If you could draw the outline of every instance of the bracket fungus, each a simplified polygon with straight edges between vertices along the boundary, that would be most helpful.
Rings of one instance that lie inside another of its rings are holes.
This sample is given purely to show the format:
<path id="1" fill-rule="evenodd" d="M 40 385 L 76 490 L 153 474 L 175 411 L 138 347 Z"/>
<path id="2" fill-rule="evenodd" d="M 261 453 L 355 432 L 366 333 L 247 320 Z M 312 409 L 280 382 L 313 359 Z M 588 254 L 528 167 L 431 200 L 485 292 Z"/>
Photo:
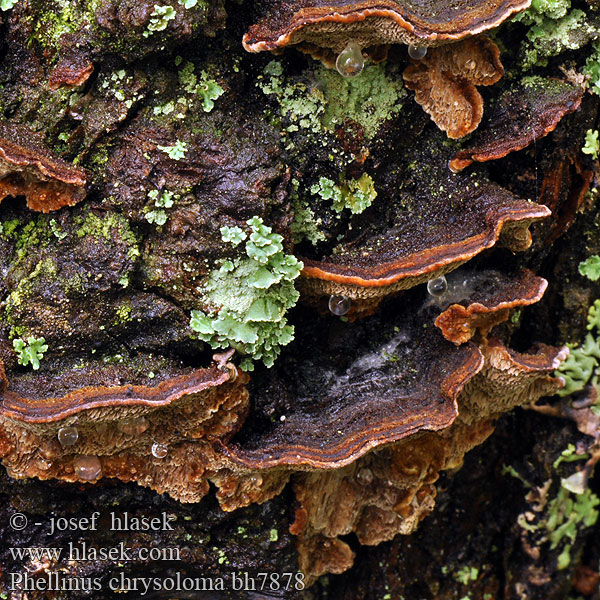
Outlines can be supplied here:
<path id="1" fill-rule="evenodd" d="M 493 432 L 493 419 L 514 407 L 558 390 L 562 383 L 551 374 L 569 351 L 542 345 L 531 354 L 520 354 L 509 350 L 496 338 L 479 347 L 472 342 L 459 347 L 445 340 L 437 329 L 424 329 L 425 313 L 409 313 L 415 297 L 397 299 L 394 308 L 353 324 L 337 324 L 332 332 L 319 318 L 298 333 L 300 345 L 310 338 L 316 354 L 299 363 L 286 348 L 275 367 L 254 379 L 249 388 L 254 403 L 246 425 L 221 449 L 239 468 L 242 481 L 251 473 L 263 476 L 289 473 L 299 505 L 290 531 L 298 536 L 299 565 L 310 581 L 326 572 L 340 573 L 352 565 L 353 551 L 339 536 L 355 531 L 361 544 L 377 544 L 400 533 L 410 534 L 435 505 L 435 483 L 441 470 L 459 467 L 466 452 L 484 441 Z M 369 341 L 376 330 L 387 342 L 376 348 Z M 527 281 L 537 282 L 533 275 L 525 275 L 521 284 L 527 289 Z M 338 346 L 346 348 L 343 357 L 334 350 Z"/>
<path id="2" fill-rule="evenodd" d="M 314 341 L 315 330 L 297 332 L 298 343 L 315 345 L 316 356 L 299 365 L 284 355 L 259 385 L 253 385 L 251 394 L 256 406 L 294 399 L 282 419 L 262 419 L 261 434 L 246 435 L 244 429 L 226 448 L 227 456 L 245 468 L 258 469 L 287 466 L 295 468 L 329 469 L 344 467 L 373 449 L 425 430 L 446 429 L 457 417 L 456 399 L 462 388 L 481 367 L 481 356 L 473 346 L 458 348 L 447 342 L 436 332 L 422 337 L 423 322 L 417 317 L 406 316 L 403 321 L 398 319 L 395 327 L 385 326 L 378 317 L 365 321 L 357 340 L 352 334 L 352 326 L 347 326 L 341 335 L 348 345 L 357 346 L 348 349 L 341 365 L 333 352 L 337 342 L 328 341 L 327 317 L 321 327 L 323 333 Z M 379 328 L 388 329 L 380 346 L 368 349 L 370 340 Z M 316 378 L 317 365 L 322 377 Z"/>
<path id="3" fill-rule="evenodd" d="M 25 196 L 28 207 L 32 210 L 45 213 L 57 210 L 65 206 L 73 206 L 85 198 L 87 178 L 85 171 L 63 160 L 44 147 L 37 140 L 37 135 L 26 127 L 0 122 L 0 202 L 8 196 Z"/>
<path id="4" fill-rule="evenodd" d="M 498 243 L 514 251 L 526 250 L 531 244 L 529 225 L 551 214 L 547 207 L 520 199 L 501 187 L 482 178 L 451 175 L 445 165 L 436 170 L 433 157 L 425 170 L 413 164 L 388 210 L 385 224 L 381 226 L 369 222 L 353 227 L 352 236 L 347 243 L 343 239 L 335 253 L 321 260 L 303 256 L 304 267 L 299 283 L 300 290 L 308 301 L 317 302 L 319 298 L 342 297 L 352 300 L 352 311 L 348 316 L 372 313 L 385 296 L 407 289 L 450 272 L 478 254 Z"/>
<path id="5" fill-rule="evenodd" d="M 121 385 L 100 385 L 98 381 L 122 378 L 117 366 L 105 365 L 101 373 L 96 370 L 77 369 L 57 382 L 58 376 L 12 377 L 8 382 L 3 372 L 2 403 L 0 407 L 0 443 L 3 463 L 12 477 L 56 478 L 66 481 L 95 481 L 102 477 L 115 477 L 125 481 L 134 481 L 185 502 L 198 502 L 208 491 L 207 474 L 218 469 L 219 457 L 212 448 L 213 439 L 230 437 L 243 421 L 248 408 L 248 396 L 244 386 L 245 378 L 230 361 L 232 351 L 215 357 L 209 368 L 180 370 L 179 376 L 170 368 L 141 384 Z M 78 380 L 80 387 L 73 388 L 73 382 Z"/>
<path id="6" fill-rule="evenodd" d="M 530 6 L 530 0 L 512 0 L 496 3 L 473 0 L 456 5 L 430 0 L 407 4 L 395 0 L 352 2 L 346 1 L 329 5 L 319 0 L 312 0 L 293 3 L 277 0 L 266 5 L 266 16 L 257 24 L 252 26 L 243 38 L 243 46 L 248 52 L 276 51 L 290 45 L 319 59 L 327 66 L 335 66 L 344 77 L 357 76 L 362 70 L 364 54 L 376 62 L 385 58 L 388 44 L 408 44 L 412 64 L 404 72 L 405 85 L 416 92 L 416 100 L 450 138 L 460 138 L 477 128 L 483 113 L 483 101 L 475 86 L 494 84 L 504 73 L 496 44 L 487 38 L 477 34 L 495 27 L 512 15 Z"/>
<path id="7" fill-rule="evenodd" d="M 524 84 L 516 85 L 504 92 L 494 104 L 487 115 L 485 124 L 469 142 L 469 147 L 459 151 L 450 161 L 449 166 L 454 172 L 458 172 L 473 163 L 499 159 L 512 152 L 520 150 L 553 131 L 564 116 L 578 110 L 585 90 L 580 86 L 558 80 L 539 77 L 531 77 Z"/>
<path id="8" fill-rule="evenodd" d="M 466 453 L 484 441 L 494 430 L 493 421 L 500 414 L 516 406 L 529 404 L 531 399 L 554 393 L 562 383 L 552 375 L 553 370 L 569 352 L 564 348 L 539 347 L 531 354 L 521 354 L 508 350 L 497 340 L 491 340 L 490 345 L 481 349 L 482 367 L 465 386 L 458 397 L 459 416 L 451 426 L 441 432 L 421 432 L 364 457 L 343 469 L 299 474 L 294 481 L 294 489 L 300 504 L 290 531 L 299 536 L 299 564 L 311 580 L 327 572 L 338 573 L 352 566 L 353 554 L 348 544 L 337 537 L 354 531 L 362 544 L 374 545 L 398 535 L 412 533 L 420 521 L 434 508 L 436 491 L 433 485 L 439 476 L 440 470 L 459 468 Z"/>
<path id="9" fill-rule="evenodd" d="M 498 26 L 510 16 L 527 8 L 532 0 L 505 0 L 493 3 L 474 0 L 452 4 L 439 0 L 421 0 L 411 3 L 392 0 L 375 1 L 371 0 L 356 1 L 348 0 L 332 3 L 321 0 L 302 0 L 294 2 L 273 0 L 263 3 L 264 12 L 258 24 L 252 25 L 243 38 L 243 46 L 248 52 L 272 51 L 288 46 L 327 49 L 337 54 L 343 50 L 349 40 L 355 40 L 363 49 L 399 43 L 415 46 L 432 46 L 474 35 Z"/>
<path id="10" fill-rule="evenodd" d="M 431 117 L 439 128 L 447 133 L 448 137 L 454 139 L 463 137 L 477 128 L 483 115 L 483 99 L 475 86 L 487 86 L 495 83 L 505 74 L 500 59 L 500 52 L 495 43 L 483 35 L 453 44 L 432 48 L 421 60 L 413 60 L 411 65 L 407 67 L 403 75 L 406 86 L 415 92 L 415 99 Z"/>
<path id="11" fill-rule="evenodd" d="M 468 284 L 470 291 L 460 303 L 454 303 L 448 307 L 436 318 L 435 323 L 446 339 L 457 344 L 466 343 L 479 330 L 484 338 L 494 326 L 507 320 L 512 309 L 533 304 L 541 299 L 547 287 L 547 281 L 528 270 L 525 270 L 515 278 L 496 271 L 486 271 L 469 274 L 468 279 L 463 276 L 463 281 Z M 452 297 L 452 289 L 448 295 Z"/>

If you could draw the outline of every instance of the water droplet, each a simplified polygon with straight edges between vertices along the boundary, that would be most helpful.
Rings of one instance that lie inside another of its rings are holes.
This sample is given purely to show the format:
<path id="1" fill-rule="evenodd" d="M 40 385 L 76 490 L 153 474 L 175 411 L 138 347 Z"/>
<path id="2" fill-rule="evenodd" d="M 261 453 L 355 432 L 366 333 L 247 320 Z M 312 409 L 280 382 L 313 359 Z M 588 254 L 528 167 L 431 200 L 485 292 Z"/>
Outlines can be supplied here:
<path id="1" fill-rule="evenodd" d="M 258 486 L 262 485 L 263 481 L 263 479 L 261 475 L 254 475 L 250 477 L 250 480 L 254 485 Z"/>
<path id="2" fill-rule="evenodd" d="M 427 46 L 421 46 L 409 45 L 408 50 L 409 57 L 415 60 L 420 60 L 424 58 L 427 53 Z"/>
<path id="3" fill-rule="evenodd" d="M 373 472 L 368 468 L 364 467 L 359 469 L 356 475 L 356 478 L 360 484 L 370 484 L 373 480 Z"/>
<path id="4" fill-rule="evenodd" d="M 160 459 L 164 458 L 166 456 L 168 452 L 168 448 L 166 445 L 156 442 L 155 442 L 152 447 L 151 451 L 153 456 Z"/>
<path id="5" fill-rule="evenodd" d="M 364 67 L 364 60 L 360 46 L 354 40 L 350 40 L 344 49 L 341 51 L 336 60 L 336 70 L 344 77 L 354 77 L 359 75 L 362 71 Z"/>
<path id="6" fill-rule="evenodd" d="M 439 297 L 443 295 L 447 290 L 448 286 L 446 278 L 442 275 L 443 276 L 428 281 L 427 286 L 427 290 L 429 294 L 435 297 Z"/>
<path id="7" fill-rule="evenodd" d="M 37 460 L 37 465 L 39 469 L 43 470 L 47 470 L 52 466 L 52 462 L 44 458 L 41 458 Z"/>
<path id="8" fill-rule="evenodd" d="M 82 455 L 74 458 L 73 463 L 74 469 L 77 476 L 86 481 L 92 481 L 98 479 L 101 475 L 102 471 L 100 459 L 96 456 L 92 455 Z"/>
<path id="9" fill-rule="evenodd" d="M 139 435 L 146 431 L 150 425 L 148 420 L 144 417 L 140 417 L 121 421 L 118 422 L 117 428 L 123 433 L 127 435 Z"/>
<path id="10" fill-rule="evenodd" d="M 73 426 L 69 426 L 65 427 L 61 427 L 58 431 L 57 437 L 60 443 L 63 447 L 67 447 L 72 446 L 78 441 L 79 435 L 77 428 Z"/>
<path id="11" fill-rule="evenodd" d="M 349 298 L 341 296 L 330 296 L 328 304 L 329 309 L 331 313 L 337 316 L 342 316 L 346 314 L 349 310 L 351 305 L 351 301 Z"/>

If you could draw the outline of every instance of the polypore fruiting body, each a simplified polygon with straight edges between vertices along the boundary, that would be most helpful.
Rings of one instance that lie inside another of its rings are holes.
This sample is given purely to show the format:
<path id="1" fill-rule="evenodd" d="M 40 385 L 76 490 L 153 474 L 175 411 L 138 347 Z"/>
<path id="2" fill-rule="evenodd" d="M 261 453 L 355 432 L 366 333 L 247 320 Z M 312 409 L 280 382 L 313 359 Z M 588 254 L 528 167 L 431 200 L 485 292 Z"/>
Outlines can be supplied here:
<path id="1" fill-rule="evenodd" d="M 324 309 L 331 296 L 347 298 L 352 302 L 347 316 L 351 318 L 372 313 L 384 297 L 443 276 L 498 242 L 514 251 L 526 250 L 531 243 L 530 224 L 551 214 L 547 208 L 516 197 L 508 191 L 480 176 L 453 175 L 447 168 L 447 160 L 424 139 L 417 148 L 407 149 L 406 158 L 412 162 L 398 171 L 402 184 L 386 195 L 379 193 L 376 209 L 385 210 L 385 218 L 359 221 L 340 241 L 333 253 L 318 260 L 309 256 L 302 256 L 304 267 L 298 282 L 303 299 Z"/>
<path id="2" fill-rule="evenodd" d="M 518 277 L 511 277 L 496 271 L 484 271 L 479 273 L 465 274 L 459 278 L 468 284 L 468 292 L 461 299 L 461 303 L 454 303 L 448 307 L 436 318 L 435 323 L 446 339 L 457 344 L 464 343 L 473 337 L 478 329 L 484 337 L 496 325 L 507 320 L 512 309 L 533 304 L 541 299 L 547 287 L 547 281 L 525 269 Z"/>
<path id="3" fill-rule="evenodd" d="M 415 92 L 415 99 L 431 117 L 438 127 L 447 133 L 448 137 L 455 139 L 460 138 L 475 130 L 480 123 L 483 113 L 483 99 L 475 87 L 480 85 L 487 86 L 497 82 L 502 76 L 504 72 L 499 56 L 499 50 L 495 43 L 483 36 L 470 38 L 454 44 L 433 48 L 422 58 L 414 61 L 404 72 L 404 80 L 407 87 Z"/>
<path id="4" fill-rule="evenodd" d="M 526 83 L 515 86 L 503 93 L 486 117 L 485 125 L 477 133 L 467 148 L 458 152 L 449 163 L 451 169 L 457 173 L 475 161 L 482 162 L 501 158 L 512 152 L 520 150 L 553 131 L 563 117 L 579 108 L 584 92 L 583 88 L 566 82 L 538 77 L 527 78 Z"/>
<path id="5" fill-rule="evenodd" d="M 25 127 L 0 122 L 0 202 L 8 196 L 25 196 L 29 209 L 46 213 L 67 206 L 71 206 L 81 201 L 86 195 L 86 172 L 70 164 L 56 156 L 38 142 L 36 134 Z"/>
<path id="6" fill-rule="evenodd" d="M 125 481 L 134 481 L 184 501 L 198 501 L 208 490 L 208 475 L 217 471 L 222 460 L 212 449 L 211 440 L 229 437 L 241 424 L 247 410 L 248 397 L 244 387 L 245 376 L 237 377 L 236 367 L 226 361 L 232 356 L 228 354 L 215 357 L 216 362 L 206 369 L 184 369 L 182 375 L 164 378 L 154 376 L 142 385 L 92 386 L 88 384 L 55 397 L 44 396 L 45 384 L 33 389 L 27 379 L 21 382 L 14 376 L 2 392 L 2 405 L 0 409 L 0 441 L 3 463 L 12 477 L 56 478 L 66 481 L 95 481 L 101 477 L 115 477 Z M 105 377 L 110 378 L 113 367 L 105 365 Z"/>
<path id="7" fill-rule="evenodd" d="M 349 39 L 354 39 L 363 49 L 398 43 L 422 47 L 464 38 L 497 26 L 511 15 L 528 7 L 531 0 L 506 0 L 494 4 L 477 0 L 470 0 L 459 5 L 451 5 L 439 0 L 421 0 L 412 3 L 390 0 L 376 2 L 369 0 L 356 2 L 345 0 L 333 3 L 321 0 L 308 0 L 291 2 L 275 1 L 262 3 L 263 14 L 258 24 L 252 26 L 243 38 L 244 49 L 251 52 L 274 50 L 288 46 L 310 46 L 328 49 L 336 54 L 343 50 Z"/>

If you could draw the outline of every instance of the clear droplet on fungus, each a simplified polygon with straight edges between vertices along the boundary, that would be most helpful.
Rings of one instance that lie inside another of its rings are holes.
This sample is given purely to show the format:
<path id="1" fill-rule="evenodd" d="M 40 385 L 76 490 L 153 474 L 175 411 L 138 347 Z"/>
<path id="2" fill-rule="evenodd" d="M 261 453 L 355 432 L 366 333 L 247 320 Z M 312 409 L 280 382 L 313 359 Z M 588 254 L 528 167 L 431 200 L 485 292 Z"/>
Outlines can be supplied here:
<path id="1" fill-rule="evenodd" d="M 73 463 L 75 472 L 79 478 L 88 481 L 92 481 L 98 479 L 101 475 L 102 471 L 100 459 L 96 456 L 92 455 L 82 455 L 74 458 Z"/>
<path id="2" fill-rule="evenodd" d="M 65 427 L 61 427 L 58 431 L 57 437 L 60 443 L 63 447 L 67 447 L 72 446 L 78 441 L 79 435 L 77 428 L 73 426 L 69 426 Z"/>
<path id="3" fill-rule="evenodd" d="M 153 456 L 160 459 L 165 458 L 168 452 L 168 449 L 166 445 L 156 442 L 155 442 L 152 447 L 151 451 Z"/>
<path id="4" fill-rule="evenodd" d="M 435 297 L 439 297 L 443 295 L 447 291 L 448 287 L 447 281 L 444 275 L 439 277 L 428 281 L 427 286 L 427 290 L 429 294 Z"/>
<path id="5" fill-rule="evenodd" d="M 143 433 L 148 429 L 149 425 L 149 421 L 144 417 L 139 417 L 120 421 L 118 422 L 117 427 L 121 432 L 127 435 L 139 435 Z"/>
<path id="6" fill-rule="evenodd" d="M 332 314 L 337 316 L 341 316 L 345 315 L 350 310 L 351 302 L 349 298 L 341 296 L 330 296 L 328 304 L 329 309 Z"/>
<path id="7" fill-rule="evenodd" d="M 341 51 L 336 60 L 336 70 L 344 77 L 356 77 L 361 73 L 364 67 L 364 59 L 361 48 L 356 41 L 350 40 L 344 49 Z"/>
<path id="8" fill-rule="evenodd" d="M 408 49 L 408 53 L 411 58 L 415 60 L 420 60 L 426 56 L 427 52 L 427 46 L 421 46 L 409 45 Z"/>

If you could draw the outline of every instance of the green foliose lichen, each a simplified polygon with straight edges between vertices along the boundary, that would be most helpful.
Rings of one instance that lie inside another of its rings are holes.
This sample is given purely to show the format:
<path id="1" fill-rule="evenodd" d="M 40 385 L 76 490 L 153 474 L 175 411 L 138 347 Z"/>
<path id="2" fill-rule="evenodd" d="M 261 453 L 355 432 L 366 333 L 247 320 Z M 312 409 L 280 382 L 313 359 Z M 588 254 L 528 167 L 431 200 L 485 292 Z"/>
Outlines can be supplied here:
<path id="1" fill-rule="evenodd" d="M 557 393 L 562 396 L 566 396 L 584 389 L 589 382 L 598 388 L 599 384 L 600 370 L 600 300 L 596 300 L 589 309 L 587 328 L 589 332 L 579 346 L 568 344 L 570 351 L 570 355 L 559 367 L 555 372 L 556 376 L 564 379 L 564 387 Z"/>
<path id="2" fill-rule="evenodd" d="M 303 266 L 295 257 L 284 253 L 282 244 L 283 238 L 264 225 L 261 218 L 255 217 L 247 221 L 250 234 L 238 227 L 222 227 L 222 240 L 236 246 L 245 241 L 245 256 L 223 261 L 219 269 L 213 270 L 201 291 L 206 311 L 192 310 L 190 325 L 200 339 L 208 343 L 214 348 L 233 347 L 246 356 L 240 365 L 246 370 L 253 370 L 252 360 L 262 360 L 267 367 L 272 366 L 282 347 L 293 339 L 294 329 L 287 321 L 286 312 L 295 305 L 299 297 L 293 283 Z"/>
<path id="3" fill-rule="evenodd" d="M 598 139 L 599 131 L 590 129 L 586 131 L 586 136 L 584 145 L 582 149 L 582 152 L 591 156 L 594 160 L 598 158 L 598 154 L 600 150 L 600 147 Z"/>
<path id="4" fill-rule="evenodd" d="M 586 277 L 592 281 L 598 281 L 600 278 L 600 256 L 596 255 L 592 255 L 578 265 L 578 269 L 580 274 Z"/>
<path id="5" fill-rule="evenodd" d="M 38 370 L 40 366 L 40 361 L 43 357 L 44 353 L 49 349 L 43 337 L 37 338 L 29 336 L 26 341 L 20 338 L 13 339 L 13 348 L 18 356 L 18 364 L 24 366 L 31 365 L 34 370 Z"/>
<path id="6" fill-rule="evenodd" d="M 571 492 L 562 485 L 557 495 L 545 505 L 544 510 L 537 521 L 533 523 L 528 521 L 526 515 L 520 515 L 518 522 L 523 529 L 541 534 L 538 544 L 549 543 L 551 551 L 560 547 L 561 551 L 557 558 L 557 568 L 561 570 L 567 568 L 570 564 L 572 546 L 581 530 L 595 525 L 599 514 L 596 508 L 600 503 L 600 499 L 589 489 L 577 494 Z"/>
<path id="7" fill-rule="evenodd" d="M 332 208 L 337 212 L 341 212 L 345 209 L 349 209 L 354 214 L 360 214 L 371 205 L 377 195 L 372 178 L 368 174 L 364 173 L 358 180 L 342 180 L 340 185 L 325 177 L 320 177 L 317 183 L 310 187 L 310 193 L 317 195 L 322 199 L 332 202 Z"/>
<path id="8" fill-rule="evenodd" d="M 153 13 L 152 11 L 149 22 L 143 34 L 144 37 L 148 37 L 152 35 L 156 32 L 165 30 L 167 28 L 169 21 L 173 20 L 176 16 L 176 12 L 172 6 L 168 5 L 154 5 Z"/>
<path id="9" fill-rule="evenodd" d="M 179 81 L 186 92 L 200 97 L 202 101 L 202 108 L 204 112 L 210 112 L 214 107 L 214 101 L 218 99 L 225 91 L 215 80 L 210 78 L 206 71 L 201 71 L 199 79 L 194 72 L 195 67 L 193 63 L 187 62 L 178 74 Z"/>
<path id="10" fill-rule="evenodd" d="M 526 35 L 527 40 L 521 46 L 521 64 L 524 69 L 529 69 L 534 66 L 547 66 L 549 58 L 556 56 L 567 50 L 575 50 L 581 48 L 598 36 L 599 30 L 595 24 L 591 23 L 585 12 L 579 9 L 570 10 L 571 6 L 570 0 L 540 0 L 532 3 L 531 8 L 517 16 L 517 20 L 531 26 Z"/>
<path id="11" fill-rule="evenodd" d="M 551 498 L 548 492 L 552 489 L 551 480 L 536 488 L 512 467 L 505 467 L 503 471 L 517 478 L 532 491 L 535 502 L 532 509 L 520 514 L 517 520 L 518 525 L 525 531 L 534 536 L 531 541 L 537 546 L 549 544 L 550 550 L 560 549 L 557 559 L 557 567 L 560 571 L 570 565 L 572 548 L 581 530 L 595 526 L 598 519 L 600 500 L 586 485 L 572 485 L 573 477 L 578 478 L 584 472 L 578 471 L 568 478 L 561 478 L 560 486 L 555 496 Z M 577 457 L 575 445 L 570 445 L 554 463 L 552 468 L 556 469 L 562 462 L 571 462 L 587 456 Z"/>

